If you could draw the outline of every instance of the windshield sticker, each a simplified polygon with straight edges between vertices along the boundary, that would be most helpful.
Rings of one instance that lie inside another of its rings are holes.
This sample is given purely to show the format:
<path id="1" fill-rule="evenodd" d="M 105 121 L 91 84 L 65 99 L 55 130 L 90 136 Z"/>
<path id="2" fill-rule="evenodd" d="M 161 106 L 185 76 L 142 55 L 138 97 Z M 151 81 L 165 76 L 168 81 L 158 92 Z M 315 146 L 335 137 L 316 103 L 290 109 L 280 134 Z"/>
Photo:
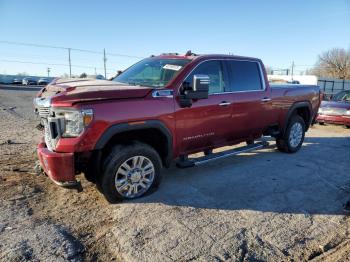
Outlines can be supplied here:
<path id="1" fill-rule="evenodd" d="M 163 69 L 173 70 L 175 71 L 179 71 L 182 67 L 183 66 L 168 64 L 167 64 L 163 66 Z"/>

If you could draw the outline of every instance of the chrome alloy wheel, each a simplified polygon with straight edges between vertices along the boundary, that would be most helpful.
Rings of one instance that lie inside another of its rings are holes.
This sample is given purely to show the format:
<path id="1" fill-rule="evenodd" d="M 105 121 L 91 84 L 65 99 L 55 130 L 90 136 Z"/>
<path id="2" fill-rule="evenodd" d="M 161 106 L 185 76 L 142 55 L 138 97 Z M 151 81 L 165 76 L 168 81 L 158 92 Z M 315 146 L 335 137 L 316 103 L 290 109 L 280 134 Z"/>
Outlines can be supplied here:
<path id="1" fill-rule="evenodd" d="M 134 198 L 143 195 L 151 186 L 153 182 L 155 174 L 155 169 L 153 164 L 149 158 L 142 156 L 135 156 L 128 159 L 124 162 L 120 166 L 117 171 L 115 177 L 115 187 L 119 194 L 126 198 Z"/>
<path id="2" fill-rule="evenodd" d="M 299 145 L 302 139 L 303 133 L 303 129 L 302 125 L 298 122 L 295 122 L 292 126 L 290 131 L 289 138 L 289 142 L 291 146 L 295 148 L 296 147 Z"/>

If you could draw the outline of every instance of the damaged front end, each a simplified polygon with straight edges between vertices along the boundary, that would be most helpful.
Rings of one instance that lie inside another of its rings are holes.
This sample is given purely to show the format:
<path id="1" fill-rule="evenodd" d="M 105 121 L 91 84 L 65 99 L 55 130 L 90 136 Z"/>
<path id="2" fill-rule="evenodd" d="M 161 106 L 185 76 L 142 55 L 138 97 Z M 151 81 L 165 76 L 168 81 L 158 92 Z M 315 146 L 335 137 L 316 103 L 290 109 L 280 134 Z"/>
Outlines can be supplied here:
<path id="1" fill-rule="evenodd" d="M 40 119 L 39 128 L 44 131 L 44 137 L 38 145 L 37 148 L 37 152 L 41 167 L 43 171 L 52 181 L 61 186 L 66 187 L 81 188 L 80 183 L 75 178 L 74 157 L 74 153 L 69 153 L 55 152 L 56 146 L 58 141 L 62 135 L 62 127 L 59 125 L 63 122 L 62 118 L 56 118 L 54 112 L 52 111 L 50 98 L 36 98 L 34 101 L 35 111 Z"/>

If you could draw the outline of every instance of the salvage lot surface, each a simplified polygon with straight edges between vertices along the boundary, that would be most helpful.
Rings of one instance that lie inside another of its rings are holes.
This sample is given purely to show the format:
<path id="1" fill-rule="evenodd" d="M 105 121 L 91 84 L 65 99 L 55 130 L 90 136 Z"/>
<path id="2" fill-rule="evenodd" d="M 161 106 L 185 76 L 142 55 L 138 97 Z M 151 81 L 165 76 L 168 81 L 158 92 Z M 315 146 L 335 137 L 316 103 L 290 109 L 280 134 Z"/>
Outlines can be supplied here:
<path id="1" fill-rule="evenodd" d="M 337 126 L 316 126 L 309 131 L 304 145 L 298 153 L 290 155 L 277 152 L 272 141 L 269 148 L 229 158 L 191 169 L 178 169 L 173 167 L 163 172 L 163 181 L 158 191 L 146 197 L 109 206 L 93 185 L 80 176 L 84 189 L 81 193 L 57 187 L 45 177 L 33 175 L 32 170 L 36 158 L 35 145 L 40 137 L 40 132 L 35 129 L 36 122 L 32 110 L 32 100 L 35 90 L 0 90 L 0 256 L 0 260 L 70 260 L 74 261 L 89 260 L 107 261 L 112 259 L 134 261 L 170 261 L 175 260 L 236 261 L 267 260 L 284 261 L 295 260 L 346 261 L 350 259 L 349 220 L 342 212 L 342 205 L 350 195 L 350 130 Z"/>

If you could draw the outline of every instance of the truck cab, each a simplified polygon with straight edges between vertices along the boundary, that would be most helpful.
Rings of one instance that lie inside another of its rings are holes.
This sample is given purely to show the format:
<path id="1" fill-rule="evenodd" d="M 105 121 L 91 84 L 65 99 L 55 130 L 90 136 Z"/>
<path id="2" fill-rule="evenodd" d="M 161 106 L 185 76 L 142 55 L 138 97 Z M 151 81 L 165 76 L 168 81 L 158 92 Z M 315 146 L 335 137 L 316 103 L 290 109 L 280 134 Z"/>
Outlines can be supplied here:
<path id="1" fill-rule="evenodd" d="M 189 52 L 185 55 L 169 54 L 149 57 L 135 64 L 111 80 L 58 80 L 44 88 L 35 100 L 35 104 L 44 128 L 44 139 L 39 143 L 38 154 L 43 171 L 56 183 L 63 186 L 73 186 L 77 184 L 76 175 L 83 172 L 88 179 L 97 183 L 108 201 L 115 202 L 125 198 L 133 198 L 141 196 L 160 184 L 161 168 L 170 166 L 172 160 L 177 160 L 178 166 L 185 167 L 196 165 L 247 150 L 253 150 L 265 145 L 253 141 L 264 135 L 275 136 L 277 147 L 282 151 L 292 153 L 297 152 L 302 145 L 305 133 L 315 117 L 320 101 L 320 92 L 317 86 L 290 85 L 270 87 L 262 60 L 254 58 L 224 55 L 196 55 Z M 247 141 L 247 146 L 238 150 L 214 155 L 211 150 L 219 147 L 236 144 Z M 201 151 L 205 152 L 205 157 L 201 159 L 189 159 L 188 155 Z"/>

